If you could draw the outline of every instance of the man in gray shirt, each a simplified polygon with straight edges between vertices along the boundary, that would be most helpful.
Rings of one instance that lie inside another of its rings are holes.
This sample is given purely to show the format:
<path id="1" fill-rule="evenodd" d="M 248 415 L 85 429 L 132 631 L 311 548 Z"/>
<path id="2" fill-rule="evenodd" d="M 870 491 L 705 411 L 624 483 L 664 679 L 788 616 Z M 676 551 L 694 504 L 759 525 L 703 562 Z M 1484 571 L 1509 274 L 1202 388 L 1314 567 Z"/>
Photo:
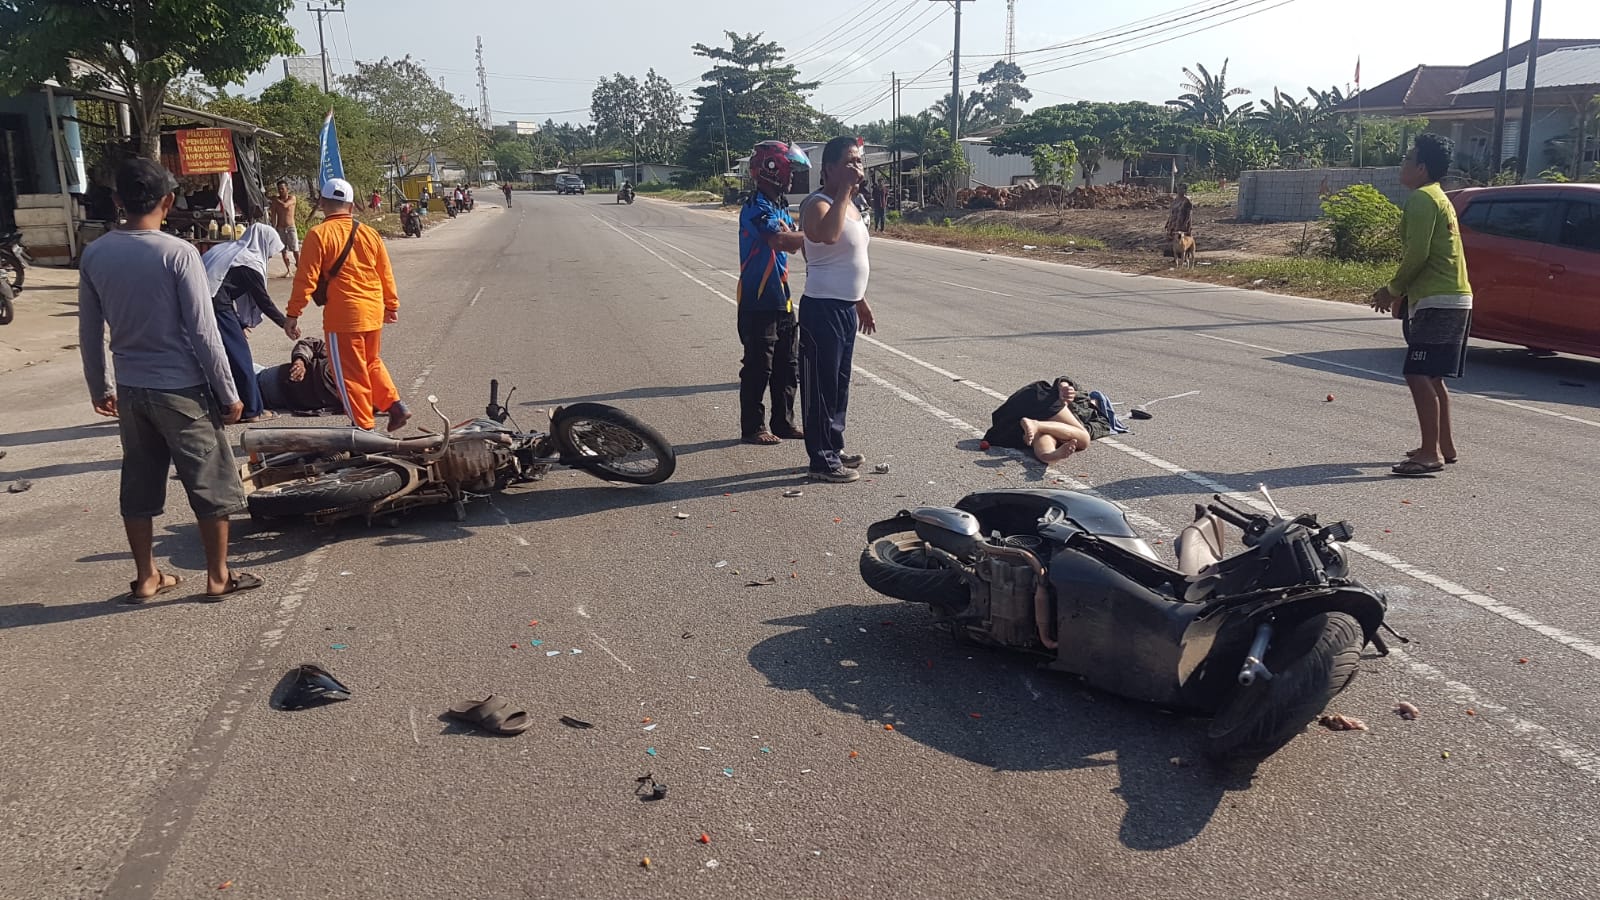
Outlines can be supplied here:
<path id="1" fill-rule="evenodd" d="M 120 166 L 116 181 L 117 198 L 128 214 L 127 225 L 100 238 L 86 249 L 81 260 L 79 297 L 80 347 L 86 381 L 95 411 L 118 419 L 123 453 L 120 506 L 137 573 L 126 602 L 140 603 L 178 587 L 181 578 L 157 570 L 153 552 L 153 519 L 164 512 L 168 472 L 174 465 L 197 518 L 207 560 L 206 599 L 216 601 L 235 592 L 261 587 L 262 579 L 250 573 L 230 571 L 227 562 L 229 516 L 243 508 L 244 496 L 224 426 L 238 421 L 242 410 L 216 323 L 203 263 L 192 245 L 158 229 L 174 202 L 175 178 L 156 162 L 136 158 Z M 116 380 L 107 379 L 105 331 L 108 324 Z"/>

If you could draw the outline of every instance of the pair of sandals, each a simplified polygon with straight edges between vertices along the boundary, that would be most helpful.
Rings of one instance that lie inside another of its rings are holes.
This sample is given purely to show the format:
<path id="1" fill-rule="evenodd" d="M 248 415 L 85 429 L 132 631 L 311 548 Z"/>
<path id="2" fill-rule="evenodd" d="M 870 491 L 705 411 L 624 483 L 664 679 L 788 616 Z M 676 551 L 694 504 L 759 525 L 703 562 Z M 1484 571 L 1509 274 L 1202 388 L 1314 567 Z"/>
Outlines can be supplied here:
<path id="1" fill-rule="evenodd" d="M 182 576 L 158 571 L 157 587 L 151 594 L 140 596 L 139 591 L 139 584 L 137 580 L 130 581 L 130 591 L 122 602 L 131 606 L 149 602 L 176 589 L 184 583 Z M 241 592 L 260 588 L 266 583 L 259 576 L 246 572 L 231 572 L 225 591 L 215 594 L 207 593 L 200 595 L 199 599 L 205 602 L 222 602 L 230 595 Z"/>
<path id="2" fill-rule="evenodd" d="M 1391 474 L 1400 477 L 1432 477 L 1443 471 L 1446 465 L 1454 465 L 1457 461 L 1457 457 L 1446 457 L 1442 462 L 1426 463 L 1418 461 L 1415 457 L 1418 451 L 1407 451 L 1405 460 L 1391 468 Z"/>
<path id="3" fill-rule="evenodd" d="M 795 428 L 780 434 L 764 430 L 751 435 L 747 435 L 742 438 L 743 443 L 757 445 L 778 445 L 784 440 L 804 440 L 804 432 Z"/>

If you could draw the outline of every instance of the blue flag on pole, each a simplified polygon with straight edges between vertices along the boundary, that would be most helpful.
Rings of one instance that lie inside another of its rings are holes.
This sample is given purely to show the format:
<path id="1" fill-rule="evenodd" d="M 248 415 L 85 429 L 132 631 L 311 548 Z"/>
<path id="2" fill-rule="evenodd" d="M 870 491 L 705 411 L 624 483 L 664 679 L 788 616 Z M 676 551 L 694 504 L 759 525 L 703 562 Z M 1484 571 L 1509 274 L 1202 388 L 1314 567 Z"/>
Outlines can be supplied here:
<path id="1" fill-rule="evenodd" d="M 344 178 L 344 172 L 334 124 L 334 113 L 331 107 L 321 131 L 320 140 L 320 182 L 324 183 L 333 178 Z"/>

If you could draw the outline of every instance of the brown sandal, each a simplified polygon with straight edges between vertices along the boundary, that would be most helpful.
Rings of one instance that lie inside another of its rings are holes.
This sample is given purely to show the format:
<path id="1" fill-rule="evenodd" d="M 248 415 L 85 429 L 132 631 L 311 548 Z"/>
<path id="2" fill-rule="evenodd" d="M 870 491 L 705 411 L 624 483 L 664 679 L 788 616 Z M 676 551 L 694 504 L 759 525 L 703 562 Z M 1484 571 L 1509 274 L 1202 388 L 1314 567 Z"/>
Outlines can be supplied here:
<path id="1" fill-rule="evenodd" d="M 742 438 L 742 443 L 757 445 L 776 445 L 781 443 L 781 439 L 767 430 L 752 435 L 748 435 Z"/>
<path id="2" fill-rule="evenodd" d="M 265 584 L 264 580 L 258 576 L 248 572 L 232 572 L 230 576 L 226 587 L 222 592 L 214 594 L 208 592 L 202 595 L 202 599 L 206 602 L 221 602 L 229 596 L 236 593 L 257 589 Z"/>
<path id="3" fill-rule="evenodd" d="M 518 735 L 529 728 L 532 722 L 524 710 L 510 710 L 507 703 L 492 694 L 479 701 L 469 701 L 449 709 L 446 713 L 449 717 L 491 733 L 506 736 Z"/>
<path id="4" fill-rule="evenodd" d="M 182 584 L 183 580 L 180 575 L 158 572 L 157 588 L 148 596 L 138 596 L 138 580 L 130 581 L 130 592 L 121 602 L 132 605 L 136 605 L 147 602 L 163 594 L 170 592 Z"/>

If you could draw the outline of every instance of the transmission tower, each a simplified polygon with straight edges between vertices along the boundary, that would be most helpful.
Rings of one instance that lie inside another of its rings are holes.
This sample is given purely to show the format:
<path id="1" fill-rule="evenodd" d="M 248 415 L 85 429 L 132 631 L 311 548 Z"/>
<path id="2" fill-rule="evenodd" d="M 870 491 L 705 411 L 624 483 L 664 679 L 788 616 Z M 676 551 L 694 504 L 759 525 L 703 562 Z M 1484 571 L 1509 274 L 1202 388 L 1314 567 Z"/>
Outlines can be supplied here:
<path id="1" fill-rule="evenodd" d="M 1015 50 L 1015 19 L 1014 10 L 1015 0 L 1007 0 L 1007 13 L 1005 47 L 1005 57 L 1007 62 L 1014 64 Z"/>
<path id="2" fill-rule="evenodd" d="M 492 128 L 493 124 L 492 112 L 490 107 L 487 83 L 487 75 L 483 61 L 483 45 L 480 35 L 476 40 L 476 53 L 479 96 L 478 102 L 479 108 L 479 120 L 482 127 L 486 130 Z"/>

